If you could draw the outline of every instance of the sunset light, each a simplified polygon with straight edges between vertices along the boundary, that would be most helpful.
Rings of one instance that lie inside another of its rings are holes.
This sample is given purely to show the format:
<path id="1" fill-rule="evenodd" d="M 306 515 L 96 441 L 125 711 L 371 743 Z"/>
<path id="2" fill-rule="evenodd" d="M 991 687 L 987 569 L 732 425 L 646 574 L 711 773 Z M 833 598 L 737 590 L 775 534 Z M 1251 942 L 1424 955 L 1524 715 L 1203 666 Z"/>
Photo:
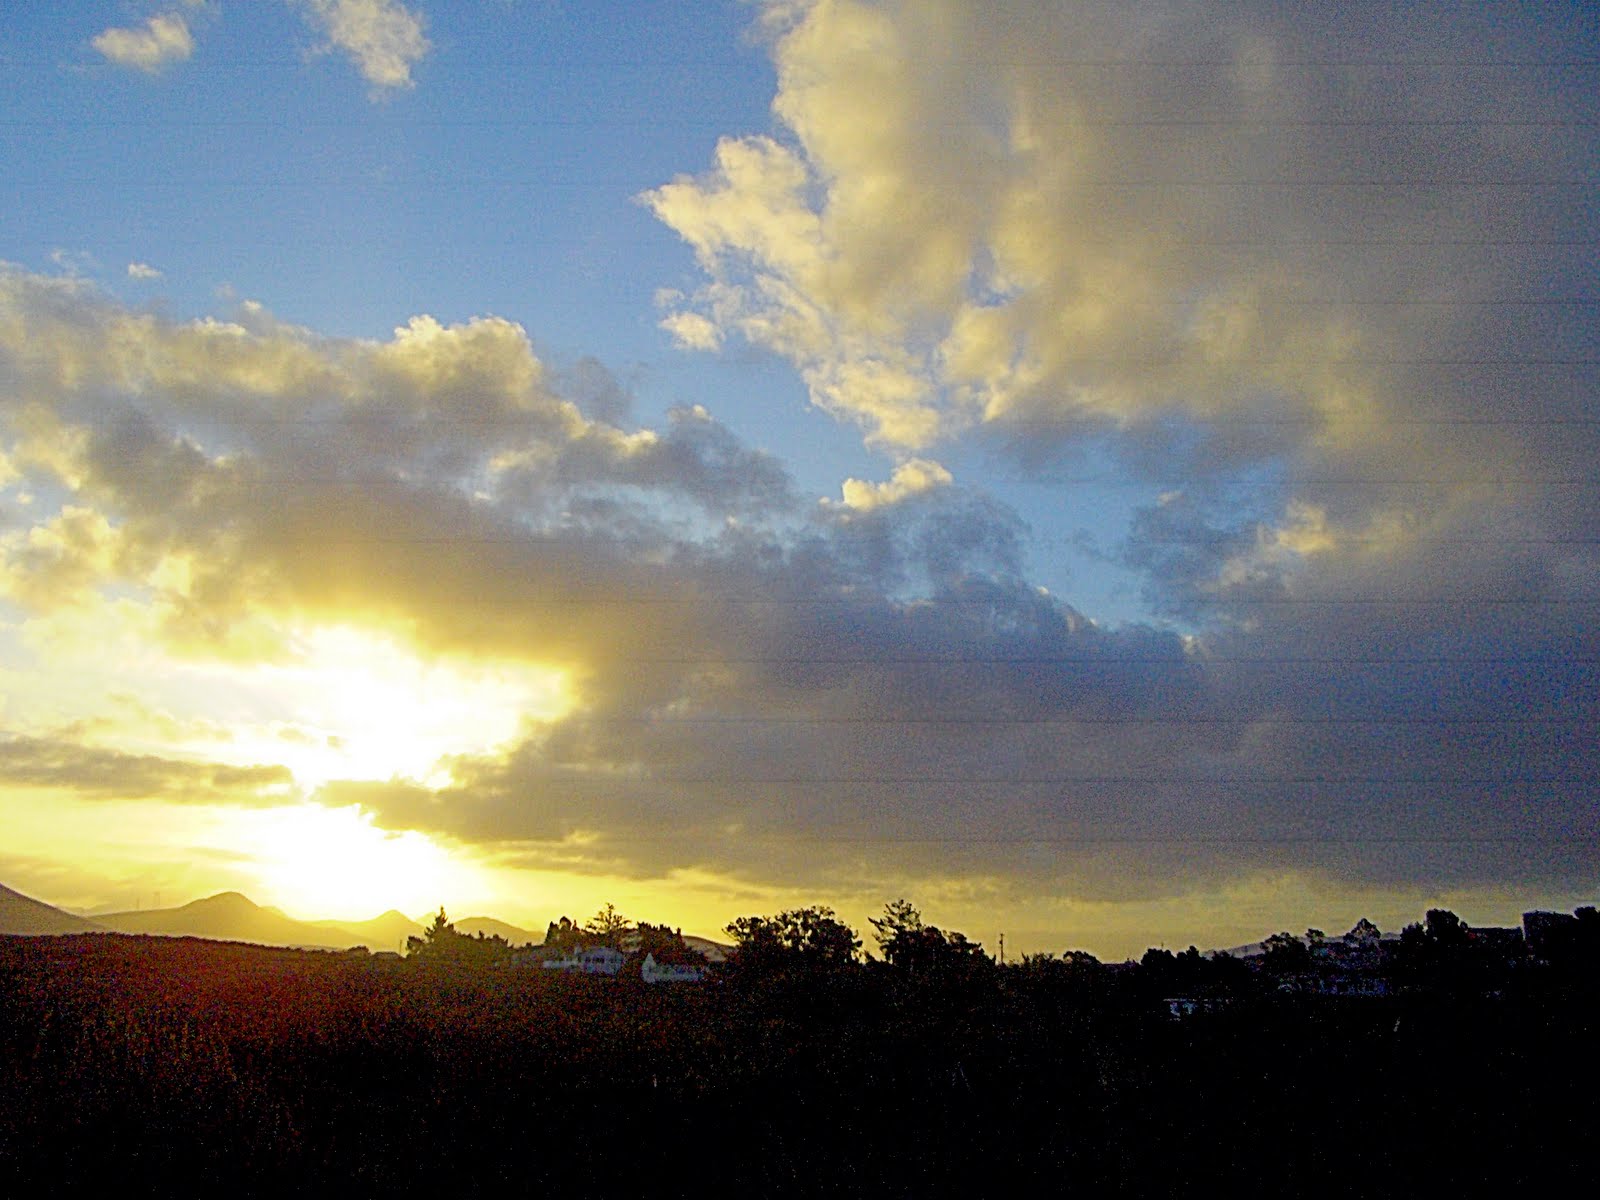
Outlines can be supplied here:
<path id="1" fill-rule="evenodd" d="M 1569 1195 L 1594 1187 L 1600 1092 L 1588 1062 L 1600 981 L 1600 2 L 1243 3 L 1227 0 L 0 0 L 0 1195 L 860 1196 Z"/>
<path id="2" fill-rule="evenodd" d="M 309 918 L 368 919 L 389 908 L 420 916 L 439 906 L 440 897 L 482 895 L 483 882 L 429 837 L 415 832 L 391 833 L 375 827 L 371 816 L 354 807 L 332 808 L 308 805 L 238 815 L 234 829 L 240 849 L 250 854 L 262 902 L 272 902 L 294 915 Z"/>
<path id="3" fill-rule="evenodd" d="M 316 629 L 294 641 L 294 660 L 286 665 L 264 667 L 237 682 L 270 703 L 283 715 L 271 725 L 272 739 L 242 740 L 228 754 L 241 760 L 282 762 L 302 787 L 311 790 L 333 779 L 376 780 L 403 778 L 437 786 L 450 781 L 446 758 L 455 755 L 488 753 L 510 743 L 532 724 L 560 718 L 567 700 L 561 673 L 516 666 L 427 661 L 393 639 L 347 627 Z"/>
<path id="4" fill-rule="evenodd" d="M 1600 150 L 1594 5 L 1143 5 L 955 0 L 764 0 L 615 6 L 403 0 L 104 0 L 7 6 L 0 39 L 0 673 L 0 882 L 88 912 L 237 891 L 305 917 L 481 907 L 531 928 L 611 901 L 715 935 L 754 906 L 824 904 L 858 924 L 898 895 L 1013 952 L 1231 946 L 1272 927 L 1400 921 L 1446 901 L 1484 920 L 1585 903 L 1600 866 L 1600 510 L 1595 176 Z"/>

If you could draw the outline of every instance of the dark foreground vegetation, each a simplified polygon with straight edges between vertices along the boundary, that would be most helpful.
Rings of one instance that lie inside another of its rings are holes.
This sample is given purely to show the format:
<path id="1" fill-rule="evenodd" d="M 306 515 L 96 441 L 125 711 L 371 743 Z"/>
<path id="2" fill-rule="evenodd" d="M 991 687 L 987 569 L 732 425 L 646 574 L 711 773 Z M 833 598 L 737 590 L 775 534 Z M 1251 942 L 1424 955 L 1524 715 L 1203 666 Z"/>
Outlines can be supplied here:
<path id="1" fill-rule="evenodd" d="M 1422 947 L 1390 994 L 1340 998 L 1282 991 L 1268 974 L 1158 954 L 1118 970 L 1084 956 L 999 967 L 972 947 L 927 954 L 926 938 L 903 940 L 895 961 L 867 963 L 844 951 L 808 957 L 759 928 L 745 930 L 746 960 L 701 985 L 647 986 L 637 979 L 112 935 L 0 939 L 0 1195 L 406 1194 L 433 1195 L 1283 1195 L 1415 1196 L 1588 1189 L 1600 1164 L 1597 981 L 1586 961 L 1484 974 Z M 1179 981 L 1213 1001 L 1179 1020 L 1167 1001 Z"/>

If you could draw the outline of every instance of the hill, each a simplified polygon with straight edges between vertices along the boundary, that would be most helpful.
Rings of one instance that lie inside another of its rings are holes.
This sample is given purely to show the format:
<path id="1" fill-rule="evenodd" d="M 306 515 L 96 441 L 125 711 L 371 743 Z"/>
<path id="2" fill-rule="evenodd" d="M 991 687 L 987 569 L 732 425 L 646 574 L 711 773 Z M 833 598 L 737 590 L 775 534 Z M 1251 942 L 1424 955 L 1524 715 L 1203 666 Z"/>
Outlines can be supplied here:
<path id="1" fill-rule="evenodd" d="M 726 961 L 734 947 L 729 944 L 717 942 L 706 938 L 694 935 L 684 935 L 684 941 L 689 948 L 702 954 L 709 962 L 718 963 Z"/>
<path id="2" fill-rule="evenodd" d="M 342 949 L 360 945 L 372 950 L 404 951 L 407 937 L 423 935 L 424 925 L 393 909 L 368 921 L 298 920 L 273 907 L 258 905 L 239 892 L 225 892 L 173 908 L 111 912 L 84 919 L 0 886 L 0 934 L 53 934 L 99 932 L 197 937 L 206 939 L 314 949 Z M 501 937 L 514 947 L 543 944 L 544 933 L 485 916 L 474 916 L 452 922 L 459 932 L 472 936 Z M 714 962 L 722 961 L 732 947 L 690 934 L 684 941 Z"/>
<path id="3" fill-rule="evenodd" d="M 371 950 L 404 951 L 407 937 L 422 935 L 424 926 L 394 909 L 370 920 L 357 922 L 322 920 L 309 923 L 331 936 L 338 938 L 340 946 L 364 945 Z"/>
<path id="4" fill-rule="evenodd" d="M 514 947 L 543 944 L 544 932 L 536 932 L 492 918 L 479 916 L 451 922 L 459 932 L 471 936 L 476 936 L 481 933 L 486 938 L 501 937 Z"/>
<path id="5" fill-rule="evenodd" d="M 87 918 L 79 917 L 0 885 L 0 934 L 15 935 L 47 935 L 106 932 L 105 926 Z"/>
<path id="6" fill-rule="evenodd" d="M 544 944 L 544 934 L 492 918 L 478 916 L 451 922 L 459 932 L 473 937 L 481 933 L 486 937 L 501 937 L 514 947 Z M 711 962 L 723 962 L 733 946 L 694 935 L 685 935 L 684 940 L 690 949 L 700 952 Z M 635 943 L 625 940 L 622 948 L 631 949 Z"/>
<path id="7" fill-rule="evenodd" d="M 342 948 L 361 943 L 362 939 L 343 926 L 297 921 L 275 908 L 259 906 L 238 892 L 226 892 L 174 908 L 118 912 L 99 916 L 95 919 L 107 929 L 124 933 L 198 937 L 217 940 L 315 948 Z"/>

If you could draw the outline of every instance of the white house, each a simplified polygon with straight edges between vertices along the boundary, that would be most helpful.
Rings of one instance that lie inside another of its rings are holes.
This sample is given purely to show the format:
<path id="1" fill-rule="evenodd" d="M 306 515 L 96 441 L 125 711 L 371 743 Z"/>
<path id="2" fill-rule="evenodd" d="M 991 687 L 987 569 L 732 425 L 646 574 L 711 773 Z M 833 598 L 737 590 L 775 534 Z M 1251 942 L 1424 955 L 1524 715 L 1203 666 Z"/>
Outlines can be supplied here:
<path id="1" fill-rule="evenodd" d="M 543 960 L 543 968 L 549 970 L 572 971 L 589 974 L 615 976 L 620 972 L 626 956 L 620 951 L 607 946 L 595 946 L 569 951 L 562 957 Z"/>
<path id="2" fill-rule="evenodd" d="M 641 967 L 641 978 L 646 983 L 677 982 L 701 982 L 705 974 L 705 967 L 659 963 L 655 959 L 653 953 L 648 953 Z"/>

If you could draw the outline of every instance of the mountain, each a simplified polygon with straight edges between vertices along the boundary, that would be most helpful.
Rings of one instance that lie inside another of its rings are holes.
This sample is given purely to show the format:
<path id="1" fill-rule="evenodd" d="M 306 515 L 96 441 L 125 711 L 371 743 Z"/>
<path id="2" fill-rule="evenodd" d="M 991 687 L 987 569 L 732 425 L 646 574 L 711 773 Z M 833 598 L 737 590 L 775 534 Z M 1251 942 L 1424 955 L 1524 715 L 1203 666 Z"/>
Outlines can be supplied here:
<path id="1" fill-rule="evenodd" d="M 513 947 L 543 944 L 544 932 L 534 932 L 490 917 L 470 917 L 462 920 L 451 922 L 459 932 L 471 936 L 477 936 L 480 932 L 485 938 L 502 937 Z"/>
<path id="2" fill-rule="evenodd" d="M 298 921 L 274 907 L 259 906 L 239 892 L 225 892 L 177 907 L 97 914 L 93 919 L 78 917 L 0 886 L 0 934 L 31 934 L 101 932 L 193 937 L 270 945 L 334 949 L 363 946 L 375 951 L 404 951 L 406 938 L 423 934 L 425 926 L 394 909 L 368 921 Z M 452 922 L 458 931 L 471 936 L 502 937 L 514 947 L 542 944 L 544 934 L 492 918 L 478 916 Z M 731 947 L 701 937 L 685 936 L 685 942 L 714 962 L 723 960 Z"/>
<path id="3" fill-rule="evenodd" d="M 94 921 L 73 915 L 0 885 L 0 934 L 15 935 L 43 935 L 106 932 L 106 927 Z"/>
<path id="4" fill-rule="evenodd" d="M 363 945 L 374 951 L 404 951 L 407 937 L 422 936 L 424 929 L 422 925 L 396 910 L 391 910 L 375 918 L 365 921 L 338 921 L 322 920 L 311 923 L 331 936 L 337 937 L 341 946 Z"/>
<path id="5" fill-rule="evenodd" d="M 303 947 L 344 948 L 362 941 L 343 927 L 295 920 L 275 908 L 259 906 L 238 892 L 225 892 L 175 908 L 112 913 L 98 916 L 96 921 L 115 932 L 199 937 L 208 939 Z"/>
<path id="6" fill-rule="evenodd" d="M 720 963 L 725 961 L 734 949 L 732 945 L 721 943 L 706 938 L 693 935 L 684 935 L 684 941 L 689 948 L 699 952 L 709 961 L 713 963 Z"/>

